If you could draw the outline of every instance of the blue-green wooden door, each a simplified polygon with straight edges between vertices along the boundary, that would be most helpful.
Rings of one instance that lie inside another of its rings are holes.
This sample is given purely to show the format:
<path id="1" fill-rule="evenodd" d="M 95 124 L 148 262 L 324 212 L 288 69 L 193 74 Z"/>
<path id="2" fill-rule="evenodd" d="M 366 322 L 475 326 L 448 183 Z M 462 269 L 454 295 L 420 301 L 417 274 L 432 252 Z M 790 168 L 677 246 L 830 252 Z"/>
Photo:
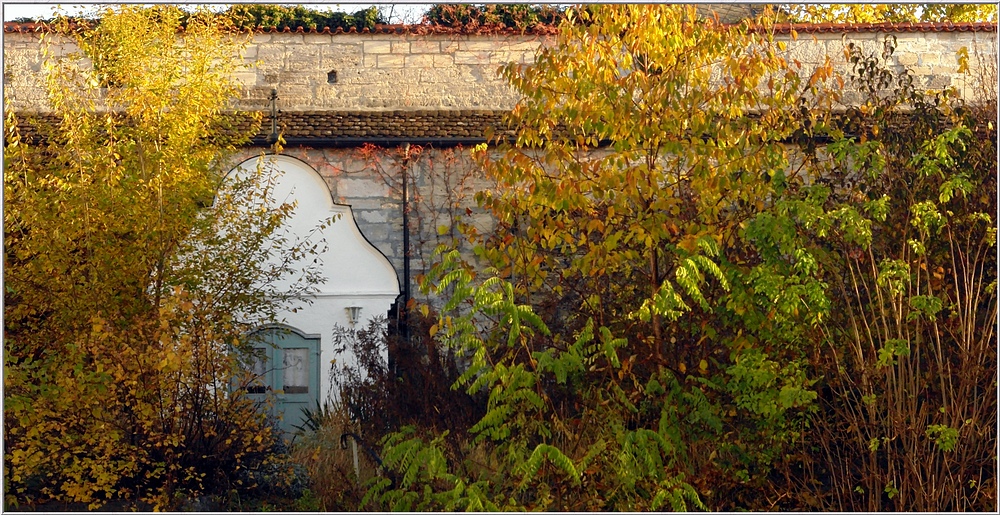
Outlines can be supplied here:
<path id="1" fill-rule="evenodd" d="M 270 395 L 272 402 L 272 413 L 278 420 L 278 427 L 288 436 L 294 434 L 297 426 L 302 426 L 304 419 L 304 409 L 315 409 L 319 396 L 319 338 L 307 338 L 291 330 L 276 328 L 271 328 L 258 333 L 258 343 L 255 349 L 256 359 L 253 366 L 256 378 L 249 390 L 250 395 L 264 400 Z"/>

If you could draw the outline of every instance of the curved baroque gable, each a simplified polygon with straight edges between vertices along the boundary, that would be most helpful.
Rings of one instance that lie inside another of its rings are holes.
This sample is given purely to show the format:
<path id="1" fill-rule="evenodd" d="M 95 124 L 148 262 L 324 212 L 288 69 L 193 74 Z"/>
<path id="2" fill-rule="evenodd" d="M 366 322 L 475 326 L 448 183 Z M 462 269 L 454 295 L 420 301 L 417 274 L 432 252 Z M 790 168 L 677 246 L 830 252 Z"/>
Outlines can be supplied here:
<path id="1" fill-rule="evenodd" d="M 287 155 L 265 155 L 264 170 L 275 178 L 273 197 L 276 202 L 296 202 L 294 213 L 288 221 L 288 227 L 294 238 L 308 238 L 320 222 L 333 216 L 339 217 L 318 234 L 312 236 L 313 240 L 324 239 L 326 248 L 318 256 L 326 282 L 318 286 L 318 296 L 390 295 L 395 297 L 399 292 L 398 278 L 389 260 L 364 237 L 356 223 L 350 206 L 334 203 L 328 187 L 318 172 L 302 161 Z M 255 169 L 260 158 L 251 158 L 239 164 L 232 173 L 245 173 Z"/>

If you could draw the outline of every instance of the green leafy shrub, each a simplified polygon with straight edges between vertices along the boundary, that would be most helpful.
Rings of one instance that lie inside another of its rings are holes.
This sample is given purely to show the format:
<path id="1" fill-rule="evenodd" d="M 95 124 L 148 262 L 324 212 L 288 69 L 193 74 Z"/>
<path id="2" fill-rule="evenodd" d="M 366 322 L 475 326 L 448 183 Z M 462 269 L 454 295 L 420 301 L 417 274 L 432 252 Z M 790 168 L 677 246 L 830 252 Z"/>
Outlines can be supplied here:
<path id="1" fill-rule="evenodd" d="M 299 5 L 293 6 L 274 4 L 233 4 L 224 10 L 213 14 L 220 19 L 228 20 L 234 29 L 246 30 L 267 29 L 296 29 L 321 30 L 325 28 L 351 30 L 373 29 L 377 24 L 387 23 L 381 11 L 374 6 L 351 13 L 332 11 L 320 11 Z M 100 20 L 101 10 L 96 10 L 68 19 L 75 23 L 91 24 Z M 51 18 L 19 18 L 13 21 L 19 23 L 35 22 L 52 23 L 61 17 Z M 193 16 L 187 11 L 182 11 L 179 23 L 180 27 L 186 27 Z"/>
<path id="2" fill-rule="evenodd" d="M 378 8 L 373 6 L 350 14 L 342 12 L 322 12 L 299 5 L 289 6 L 274 4 L 233 4 L 218 15 L 230 19 L 236 28 L 252 30 L 262 28 L 318 29 L 328 28 L 333 29 L 372 29 L 377 24 L 386 23 Z"/>
<path id="3" fill-rule="evenodd" d="M 450 27 L 499 28 L 508 28 L 524 30 L 534 28 L 538 26 L 555 26 L 561 21 L 565 11 L 557 6 L 524 4 L 435 4 L 423 15 L 427 23 Z"/>
<path id="4" fill-rule="evenodd" d="M 819 261 L 833 290 L 831 317 L 822 327 L 824 350 L 814 359 L 816 377 L 824 377 L 822 402 L 809 443 L 819 451 L 806 485 L 827 508 L 847 511 L 996 510 L 996 385 L 996 131 L 987 115 L 995 112 L 996 93 L 981 106 L 960 101 L 955 91 L 927 92 L 917 89 L 910 71 L 894 71 L 889 64 L 895 41 L 887 36 L 883 51 L 868 53 L 849 43 L 844 56 L 852 66 L 851 83 L 860 93 L 863 101 L 850 109 L 844 123 L 830 127 L 835 141 L 816 157 L 817 166 L 824 168 L 823 182 L 810 190 L 822 193 L 822 214 L 813 220 L 810 235 L 826 250 Z"/>
<path id="5" fill-rule="evenodd" d="M 4 503 L 30 506 L 51 501 L 82 503 L 93 509 L 112 503 L 171 510 L 187 498 L 252 492 L 263 470 L 274 485 L 285 457 L 275 451 L 275 435 L 253 401 L 243 394 L 246 376 L 240 365 L 251 329 L 272 319 L 317 280 L 311 269 L 289 290 L 278 290 L 275 282 L 292 274 L 291 265 L 303 256 L 304 242 L 290 241 L 281 229 L 293 206 L 271 203 L 269 184 L 256 174 L 218 189 L 226 171 L 219 166 L 250 134 L 225 134 L 216 130 L 238 89 L 228 78 L 243 66 L 233 58 L 247 41 L 231 37 L 224 23 L 202 11 L 190 16 L 171 6 L 144 8 L 127 6 L 105 9 L 99 23 L 84 27 L 62 20 L 53 28 L 79 45 L 81 55 L 46 60 L 46 93 L 59 124 L 48 127 L 37 145 L 21 142 L 15 110 L 5 108 L 4 189 Z M 185 48 L 174 44 L 183 17 L 188 16 Z"/>
<path id="6" fill-rule="evenodd" d="M 760 494 L 779 477 L 778 469 L 803 434 L 816 396 L 806 368 L 810 339 L 829 306 L 813 255 L 801 246 L 777 201 L 786 189 L 801 186 L 804 177 L 786 174 L 789 161 L 781 140 L 798 130 L 799 82 L 769 50 L 773 42 L 747 34 L 744 26 L 721 30 L 690 9 L 660 6 L 598 7 L 571 12 L 557 44 L 540 52 L 533 67 L 506 67 L 501 71 L 524 98 L 511 115 L 518 141 L 491 153 L 478 148 L 474 155 L 497 185 L 476 199 L 499 222 L 496 232 L 476 241 L 477 267 L 447 252 L 425 285 L 446 300 L 428 333 L 466 367 L 454 387 L 485 398 L 485 411 L 466 432 L 417 425 L 384 438 L 382 456 L 395 475 L 372 483 L 367 508 L 431 509 L 502 508 L 605 510 L 772 507 L 777 500 Z M 709 64 L 720 61 L 733 78 L 721 86 L 710 80 Z M 772 109 L 764 121 L 743 115 L 750 105 Z M 758 81 L 773 86 L 765 96 L 757 89 Z"/>

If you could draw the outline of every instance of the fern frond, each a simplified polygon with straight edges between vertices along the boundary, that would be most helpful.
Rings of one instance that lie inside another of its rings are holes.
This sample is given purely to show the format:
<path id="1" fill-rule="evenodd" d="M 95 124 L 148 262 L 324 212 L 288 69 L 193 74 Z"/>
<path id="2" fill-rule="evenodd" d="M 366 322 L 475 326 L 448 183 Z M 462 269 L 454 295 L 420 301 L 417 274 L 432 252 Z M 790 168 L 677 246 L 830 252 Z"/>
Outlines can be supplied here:
<path id="1" fill-rule="evenodd" d="M 609 328 L 602 326 L 599 328 L 601 336 L 602 348 L 606 357 L 613 367 L 619 368 L 621 365 L 618 355 L 617 350 L 627 345 L 628 340 L 624 338 L 613 338 Z"/>
<path id="2" fill-rule="evenodd" d="M 546 461 L 553 464 L 558 469 L 568 476 L 578 486 L 581 482 L 580 475 L 572 461 L 559 449 L 551 445 L 542 443 L 537 445 L 525 465 L 520 486 L 521 489 L 525 488 L 535 477 L 542 464 Z"/>

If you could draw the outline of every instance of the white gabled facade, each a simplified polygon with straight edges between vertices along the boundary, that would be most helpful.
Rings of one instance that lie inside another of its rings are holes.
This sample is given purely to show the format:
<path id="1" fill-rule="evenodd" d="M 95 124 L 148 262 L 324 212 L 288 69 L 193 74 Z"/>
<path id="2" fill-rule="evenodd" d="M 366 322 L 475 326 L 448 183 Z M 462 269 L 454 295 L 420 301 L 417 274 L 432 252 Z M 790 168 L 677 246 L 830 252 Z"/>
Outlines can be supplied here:
<path id="1" fill-rule="evenodd" d="M 264 159 L 263 170 L 274 177 L 273 198 L 277 203 L 294 202 L 297 206 L 286 224 L 290 239 L 325 241 L 320 247 L 321 251 L 316 257 L 323 281 L 305 302 L 299 303 L 295 310 L 279 313 L 279 323 L 300 333 L 320 340 L 318 362 L 320 403 L 336 392 L 330 392 L 330 368 L 332 359 L 340 363 L 353 361 L 353 356 L 339 355 L 334 348 L 334 327 L 364 327 L 374 317 L 384 317 L 400 292 L 397 275 L 388 259 L 367 240 L 359 229 L 350 206 L 334 203 L 330 190 L 318 172 L 301 160 L 285 155 L 268 155 L 261 158 L 247 159 L 234 168 L 235 173 L 255 171 L 259 159 Z M 349 308 L 359 308 L 357 320 L 352 324 L 349 318 Z M 334 217 L 333 223 L 317 232 L 317 226 Z M 313 262 L 311 258 L 296 265 L 299 270 Z M 275 285 L 279 289 L 290 289 L 290 283 Z"/>

